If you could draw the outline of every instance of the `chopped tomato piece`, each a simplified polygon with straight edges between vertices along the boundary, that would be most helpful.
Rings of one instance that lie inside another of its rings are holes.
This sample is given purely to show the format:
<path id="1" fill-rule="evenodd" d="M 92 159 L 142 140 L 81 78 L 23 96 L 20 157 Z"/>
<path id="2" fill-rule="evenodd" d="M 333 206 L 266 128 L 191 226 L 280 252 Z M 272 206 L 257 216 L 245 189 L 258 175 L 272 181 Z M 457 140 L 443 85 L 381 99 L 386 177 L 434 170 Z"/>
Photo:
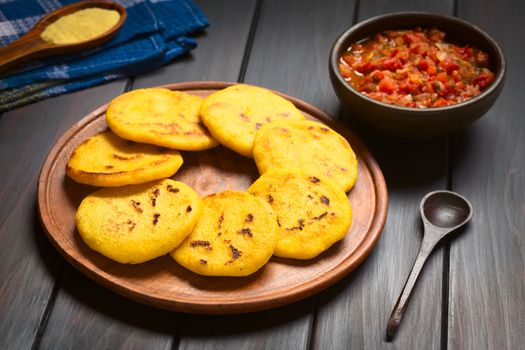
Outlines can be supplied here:
<path id="1" fill-rule="evenodd" d="M 411 33 L 408 33 L 404 35 L 405 42 L 412 43 L 420 41 L 420 38 L 417 36 Z"/>
<path id="2" fill-rule="evenodd" d="M 444 67 L 448 74 L 450 74 L 455 70 L 459 69 L 459 65 L 455 62 L 450 59 L 446 59 L 444 63 Z"/>
<path id="3" fill-rule="evenodd" d="M 447 100 L 443 98 L 439 98 L 439 99 L 435 101 L 432 105 L 434 107 L 440 107 L 447 106 L 448 104 Z"/>
<path id="4" fill-rule="evenodd" d="M 474 83 L 478 85 L 480 88 L 484 88 L 486 87 L 492 82 L 493 78 L 493 73 L 489 72 L 484 72 L 474 79 Z"/>
<path id="5" fill-rule="evenodd" d="M 374 82 L 378 82 L 384 78 L 385 77 L 384 73 L 378 70 L 374 70 L 370 75 Z"/>
<path id="6" fill-rule="evenodd" d="M 379 90 L 386 93 L 391 93 L 395 90 L 395 86 L 392 80 L 388 78 L 383 78 L 379 83 Z"/>
<path id="7" fill-rule="evenodd" d="M 447 74 L 445 72 L 441 72 L 436 75 L 436 80 L 437 80 L 443 83 L 446 83 L 448 80 L 449 79 Z"/>
<path id="8" fill-rule="evenodd" d="M 429 67 L 428 62 L 425 60 L 420 60 L 418 63 L 418 68 L 423 71 L 427 71 Z"/>

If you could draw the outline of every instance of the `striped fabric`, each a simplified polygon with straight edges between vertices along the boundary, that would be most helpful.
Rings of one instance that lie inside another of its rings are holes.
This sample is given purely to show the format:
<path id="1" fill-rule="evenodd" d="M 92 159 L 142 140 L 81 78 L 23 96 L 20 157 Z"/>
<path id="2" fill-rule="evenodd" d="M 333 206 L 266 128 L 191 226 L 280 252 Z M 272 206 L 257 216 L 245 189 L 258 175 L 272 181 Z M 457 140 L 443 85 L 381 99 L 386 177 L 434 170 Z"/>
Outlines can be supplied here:
<path id="1" fill-rule="evenodd" d="M 161 66 L 196 46 L 196 41 L 188 35 L 209 25 L 208 20 L 204 13 L 190 0 L 116 0 L 127 9 L 128 16 L 126 22 L 115 38 L 102 46 L 84 53 L 47 58 L 18 67 L 17 71 L 0 78 L 0 112 L 8 110 L 53 96 L 86 88 L 116 79 L 138 74 Z M 74 0 L 0 0 L 0 46 L 4 46 L 19 38 L 34 26 L 43 15 L 60 7 L 75 2 Z"/>

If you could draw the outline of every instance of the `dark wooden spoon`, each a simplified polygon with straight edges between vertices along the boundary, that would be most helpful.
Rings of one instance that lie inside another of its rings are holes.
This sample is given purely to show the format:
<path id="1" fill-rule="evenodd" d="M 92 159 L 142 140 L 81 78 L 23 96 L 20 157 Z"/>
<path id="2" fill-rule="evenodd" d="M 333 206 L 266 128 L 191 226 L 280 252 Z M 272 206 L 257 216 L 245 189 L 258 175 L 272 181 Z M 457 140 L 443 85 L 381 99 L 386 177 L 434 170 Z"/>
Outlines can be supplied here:
<path id="1" fill-rule="evenodd" d="M 440 240 L 447 235 L 468 222 L 472 217 L 473 213 L 473 209 L 469 201 L 462 196 L 454 192 L 448 191 L 435 191 L 427 194 L 423 199 L 420 206 L 421 214 L 424 226 L 424 237 L 417 257 L 413 266 L 410 274 L 388 321 L 387 326 L 386 337 L 387 341 L 391 341 L 397 330 L 407 305 L 408 300 L 421 270 L 425 262 L 433 249 Z"/>
<path id="2" fill-rule="evenodd" d="M 127 14 L 124 7 L 116 3 L 100 0 L 96 1 L 88 1 L 75 3 L 67 6 L 62 7 L 44 16 L 32 29 L 19 39 L 4 47 L 0 48 L 0 74 L 1 74 L 21 63 L 32 59 L 61 54 L 71 53 L 83 51 L 100 45 L 108 41 L 115 36 L 126 20 Z M 104 33 L 89 40 L 78 43 L 70 44 L 56 44 L 46 41 L 41 38 L 42 33 L 46 27 L 57 20 L 61 17 L 83 9 L 94 7 L 118 11 L 120 15 L 119 21 L 110 29 Z"/>

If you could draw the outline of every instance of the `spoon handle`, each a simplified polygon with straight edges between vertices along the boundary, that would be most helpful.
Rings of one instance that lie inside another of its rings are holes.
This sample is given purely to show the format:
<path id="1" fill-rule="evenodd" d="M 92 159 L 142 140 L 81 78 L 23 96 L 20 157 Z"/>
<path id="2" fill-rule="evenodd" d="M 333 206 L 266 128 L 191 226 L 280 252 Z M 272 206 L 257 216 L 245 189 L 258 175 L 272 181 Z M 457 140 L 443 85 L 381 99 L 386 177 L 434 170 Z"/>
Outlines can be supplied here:
<path id="1" fill-rule="evenodd" d="M 400 295 L 387 323 L 386 340 L 391 342 L 398 328 L 406 308 L 411 293 L 424 264 L 433 249 L 439 240 L 435 237 L 430 235 L 425 235 L 416 259 L 413 266 L 410 274 Z"/>
<path id="2" fill-rule="evenodd" d="M 47 43 L 38 36 L 28 32 L 28 34 L 8 45 L 4 47 L 0 48 L 0 73 L 5 72 L 11 68 L 31 58 L 35 58 L 42 50 L 52 45 Z"/>

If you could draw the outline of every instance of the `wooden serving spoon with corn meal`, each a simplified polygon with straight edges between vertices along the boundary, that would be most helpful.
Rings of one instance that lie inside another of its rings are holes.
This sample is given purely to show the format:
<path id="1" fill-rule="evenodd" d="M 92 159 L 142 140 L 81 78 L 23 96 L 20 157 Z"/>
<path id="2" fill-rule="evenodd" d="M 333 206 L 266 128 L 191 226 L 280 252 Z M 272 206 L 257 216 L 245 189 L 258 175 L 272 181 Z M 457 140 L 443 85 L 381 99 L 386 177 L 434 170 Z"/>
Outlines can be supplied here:
<path id="1" fill-rule="evenodd" d="M 101 0 L 76 3 L 62 7 L 44 16 L 32 29 L 19 39 L 4 47 L 0 48 L 0 75 L 21 63 L 32 59 L 55 55 L 72 53 L 86 50 L 100 45 L 108 41 L 114 37 L 125 22 L 127 15 L 126 11 L 124 7 L 116 3 Z M 76 43 L 66 44 L 57 44 L 43 40 L 41 35 L 47 26 L 64 16 L 87 8 L 96 8 L 112 10 L 116 10 L 120 15 L 119 20 L 114 26 L 105 32 L 89 40 Z"/>

